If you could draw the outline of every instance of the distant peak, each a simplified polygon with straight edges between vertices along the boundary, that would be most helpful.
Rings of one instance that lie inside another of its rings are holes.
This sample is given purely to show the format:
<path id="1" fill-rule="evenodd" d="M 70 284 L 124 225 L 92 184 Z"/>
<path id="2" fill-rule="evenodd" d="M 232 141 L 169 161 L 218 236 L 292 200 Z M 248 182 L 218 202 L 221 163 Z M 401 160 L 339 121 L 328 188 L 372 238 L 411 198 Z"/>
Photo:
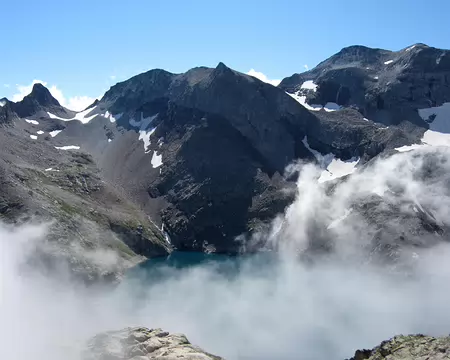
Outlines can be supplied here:
<path id="1" fill-rule="evenodd" d="M 47 106 L 49 105 L 60 106 L 59 101 L 54 98 L 50 92 L 44 85 L 40 83 L 37 83 L 33 85 L 33 87 L 31 93 L 27 96 L 24 98 L 30 98 L 36 100 L 40 105 Z"/>
<path id="2" fill-rule="evenodd" d="M 219 62 L 214 71 L 214 73 L 221 76 L 224 75 L 233 75 L 235 74 L 233 70 L 226 66 L 223 62 Z"/>
<path id="3" fill-rule="evenodd" d="M 220 70 L 229 69 L 223 62 L 219 62 L 219 63 L 216 67 L 216 69 Z"/>
<path id="4" fill-rule="evenodd" d="M 231 72 L 233 71 L 222 62 L 218 62 L 220 63 L 216 66 L 216 70 L 220 72 Z"/>

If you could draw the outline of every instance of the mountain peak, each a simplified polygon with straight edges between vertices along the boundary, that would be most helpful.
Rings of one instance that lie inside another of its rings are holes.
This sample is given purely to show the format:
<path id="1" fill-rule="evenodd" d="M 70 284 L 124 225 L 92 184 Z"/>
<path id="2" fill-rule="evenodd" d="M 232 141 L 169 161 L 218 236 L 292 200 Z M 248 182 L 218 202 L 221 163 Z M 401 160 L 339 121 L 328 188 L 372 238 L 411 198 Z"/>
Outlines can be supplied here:
<path id="1" fill-rule="evenodd" d="M 215 71 L 221 73 L 233 72 L 233 70 L 226 66 L 223 62 L 218 62 L 220 63 L 216 66 Z"/>
<path id="2" fill-rule="evenodd" d="M 31 93 L 24 98 L 24 100 L 27 98 L 33 99 L 37 101 L 39 105 L 46 106 L 60 106 L 60 103 L 54 98 L 50 92 L 44 85 L 40 83 L 37 83 L 33 85 L 33 87 Z"/>

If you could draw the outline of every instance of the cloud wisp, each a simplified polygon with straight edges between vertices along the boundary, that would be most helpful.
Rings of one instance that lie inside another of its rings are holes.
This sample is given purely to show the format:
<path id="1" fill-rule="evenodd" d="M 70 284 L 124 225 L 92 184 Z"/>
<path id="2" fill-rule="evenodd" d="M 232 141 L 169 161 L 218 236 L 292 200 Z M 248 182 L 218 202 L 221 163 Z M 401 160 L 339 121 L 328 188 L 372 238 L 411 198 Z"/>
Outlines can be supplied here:
<path id="1" fill-rule="evenodd" d="M 255 77 L 262 81 L 273 85 L 274 86 L 278 86 L 281 81 L 282 80 L 274 79 L 269 79 L 264 73 L 256 71 L 257 70 L 252 69 L 248 71 L 247 74 L 248 75 Z"/>
<path id="2" fill-rule="evenodd" d="M 227 359 L 309 359 L 350 358 L 356 349 L 373 347 L 381 341 L 399 333 L 427 333 L 433 335 L 448 334 L 450 327 L 449 301 L 450 293 L 446 285 L 450 280 L 450 245 L 425 234 L 415 237 L 414 220 L 417 214 L 429 214 L 441 230 L 449 225 L 450 203 L 449 187 L 450 155 L 448 150 L 426 149 L 397 155 L 375 161 L 351 175 L 347 181 L 336 184 L 318 183 L 317 179 L 322 170 L 312 165 L 298 165 L 299 176 L 297 200 L 273 223 L 270 232 L 258 234 L 273 249 L 279 250 L 222 262 L 208 262 L 181 268 L 162 266 L 153 271 L 137 271 L 114 290 L 79 287 L 73 283 L 42 275 L 39 271 L 25 272 L 23 265 L 34 253 L 45 233 L 45 227 L 22 226 L 18 228 L 0 227 L 1 265 L 0 345 L 5 357 L 23 360 L 31 358 L 53 360 L 61 359 L 80 360 L 79 353 L 86 339 L 97 332 L 137 325 L 163 328 L 168 331 L 185 333 L 192 342 Z M 388 257 L 384 263 L 383 242 L 397 243 L 396 234 L 404 230 L 404 241 L 395 258 Z M 114 261 L 113 254 L 97 252 L 95 261 L 111 265 Z M 17 341 L 25 332 L 32 335 L 27 338 L 27 346 L 17 346 Z M 384 225 L 385 232 L 379 235 L 379 223 Z M 378 245 L 380 257 L 373 255 Z"/>

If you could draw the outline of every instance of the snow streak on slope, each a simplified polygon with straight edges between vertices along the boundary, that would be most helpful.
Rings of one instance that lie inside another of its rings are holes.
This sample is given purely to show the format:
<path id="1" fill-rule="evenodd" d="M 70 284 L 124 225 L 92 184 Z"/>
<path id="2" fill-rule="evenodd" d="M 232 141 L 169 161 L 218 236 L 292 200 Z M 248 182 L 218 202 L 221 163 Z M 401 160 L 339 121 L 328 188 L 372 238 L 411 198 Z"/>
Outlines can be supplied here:
<path id="1" fill-rule="evenodd" d="M 26 122 L 34 125 L 39 125 L 39 122 L 35 120 L 33 120 L 25 119 Z"/>
<path id="2" fill-rule="evenodd" d="M 56 149 L 65 150 L 79 150 L 80 148 L 80 146 L 70 145 L 66 146 L 63 146 L 59 147 L 55 146 Z"/>
<path id="3" fill-rule="evenodd" d="M 52 136 L 50 137 L 54 137 L 59 134 L 62 130 L 55 130 L 48 133 Z"/>
<path id="4" fill-rule="evenodd" d="M 90 115 L 92 116 L 86 116 L 93 111 L 97 107 L 94 107 L 77 113 L 73 118 L 69 119 L 59 117 L 49 112 L 48 113 L 49 117 L 53 119 L 58 119 L 64 121 L 70 121 L 77 120 L 83 123 L 84 124 L 86 124 L 98 115 L 99 114 Z"/>
<path id="5" fill-rule="evenodd" d="M 163 164 L 162 159 L 162 154 L 158 155 L 156 151 L 154 151 L 153 154 L 151 162 L 153 168 L 156 168 L 162 165 Z"/>
<path id="6" fill-rule="evenodd" d="M 133 118 L 129 118 L 129 124 L 134 127 L 139 128 L 139 140 L 143 140 L 144 144 L 144 150 L 147 154 L 150 150 L 148 149 L 151 143 L 150 138 L 150 137 L 154 132 L 156 129 L 156 127 L 148 129 L 154 120 L 157 118 L 158 114 L 153 115 L 146 118 L 143 117 L 143 113 L 141 113 L 140 115 L 140 119 L 141 120 L 137 121 Z"/>
<path id="7" fill-rule="evenodd" d="M 315 92 L 317 89 L 318 85 L 316 84 L 311 80 L 307 81 L 306 81 L 301 85 L 301 89 L 305 89 L 312 90 Z"/>

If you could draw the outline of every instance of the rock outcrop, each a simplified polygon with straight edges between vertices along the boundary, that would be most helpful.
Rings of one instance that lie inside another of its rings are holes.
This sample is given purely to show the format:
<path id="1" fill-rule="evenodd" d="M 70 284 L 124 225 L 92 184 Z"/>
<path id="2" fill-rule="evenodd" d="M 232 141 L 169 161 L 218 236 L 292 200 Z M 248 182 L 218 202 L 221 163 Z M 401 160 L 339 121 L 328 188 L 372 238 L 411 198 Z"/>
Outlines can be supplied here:
<path id="1" fill-rule="evenodd" d="M 384 359 L 395 360 L 423 359 L 424 360 L 435 360 L 448 359 L 450 356 L 450 337 L 442 337 L 438 338 L 422 335 L 414 335 L 404 336 L 402 335 L 383 342 L 378 346 L 371 350 L 357 350 L 354 356 L 349 360 L 380 360 Z"/>
<path id="2" fill-rule="evenodd" d="M 150 329 L 142 327 L 136 328 L 129 328 L 118 331 L 109 332 L 97 335 L 89 342 L 88 347 L 82 358 L 84 360 L 142 360 L 147 359 L 170 360 L 186 359 L 187 360 L 221 360 L 222 358 L 208 353 L 190 343 L 184 334 L 170 334 L 159 329 Z"/>

